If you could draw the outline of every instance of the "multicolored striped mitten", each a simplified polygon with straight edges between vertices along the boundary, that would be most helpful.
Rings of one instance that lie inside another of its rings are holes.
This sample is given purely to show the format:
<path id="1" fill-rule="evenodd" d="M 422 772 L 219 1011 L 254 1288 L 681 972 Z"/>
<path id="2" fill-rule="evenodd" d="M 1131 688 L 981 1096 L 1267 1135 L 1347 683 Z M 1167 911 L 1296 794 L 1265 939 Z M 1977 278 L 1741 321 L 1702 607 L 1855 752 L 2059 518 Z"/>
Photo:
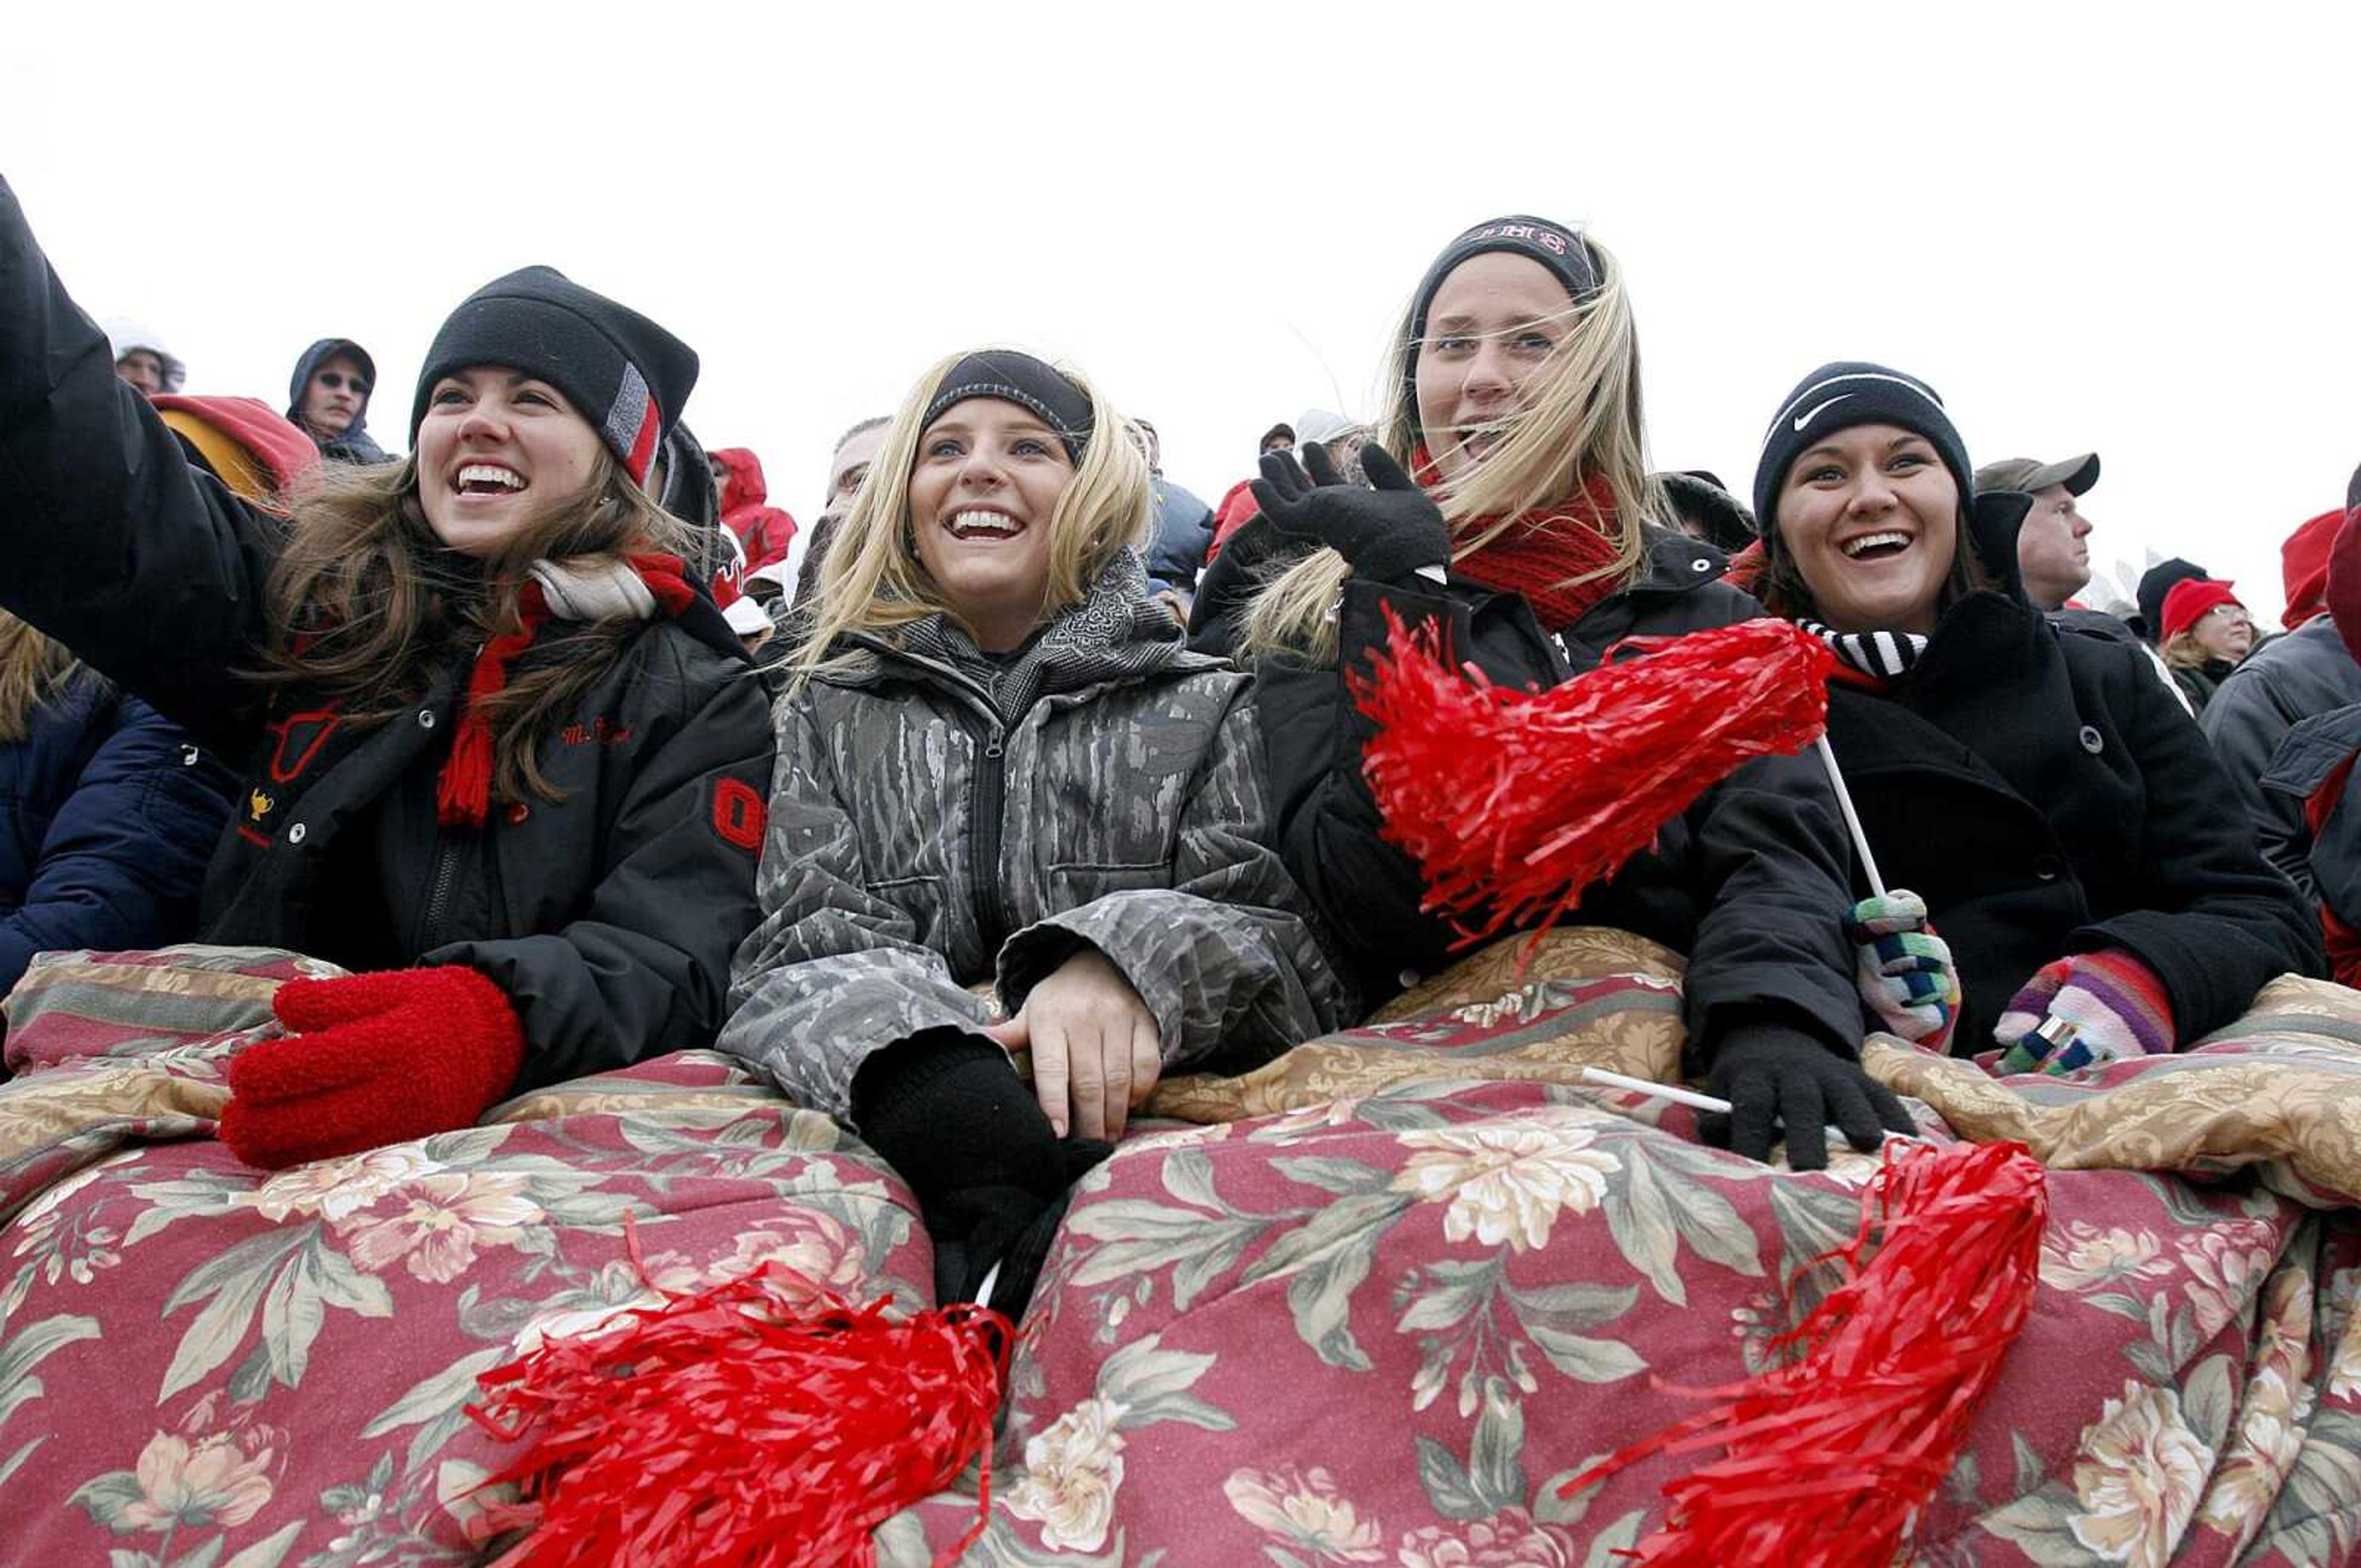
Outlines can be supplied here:
<path id="1" fill-rule="evenodd" d="M 2166 1053 L 2175 1048 L 2176 1034 L 2169 995 L 2161 980 L 2143 961 L 2125 950 L 2110 949 L 2063 958 L 2043 968 L 2011 999 L 1993 1032 L 2004 1051 L 1997 1068 L 2004 1074 L 2040 1071 L 2059 1076 L 2131 1055 Z"/>
<path id="2" fill-rule="evenodd" d="M 1861 900 L 1844 919 L 1845 935 L 1856 947 L 1856 981 L 1861 998 L 1883 1030 L 1937 1051 L 1946 1050 L 1960 1008 L 1961 990 L 1949 948 L 1928 924 L 1925 902 L 1913 893 L 1895 889 L 1883 896 Z"/>

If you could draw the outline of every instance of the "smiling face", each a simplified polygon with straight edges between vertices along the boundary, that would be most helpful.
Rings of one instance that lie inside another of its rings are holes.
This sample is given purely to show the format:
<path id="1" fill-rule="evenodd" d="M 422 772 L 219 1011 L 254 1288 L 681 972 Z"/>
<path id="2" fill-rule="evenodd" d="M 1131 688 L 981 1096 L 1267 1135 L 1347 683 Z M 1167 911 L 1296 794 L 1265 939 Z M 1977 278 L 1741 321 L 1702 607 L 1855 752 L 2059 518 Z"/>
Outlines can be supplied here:
<path id="1" fill-rule="evenodd" d="M 1843 632 L 1882 630 L 1932 633 L 1959 544 L 1960 488 L 1930 443 L 1912 432 L 1886 424 L 1862 424 L 1835 432 L 1795 458 L 1779 491 L 1776 523 L 1782 543 L 1815 601 L 1819 620 Z"/>
<path id="2" fill-rule="evenodd" d="M 341 353 L 333 355 L 315 368 L 307 383 L 299 419 L 313 434 L 325 439 L 345 433 L 366 402 L 370 389 L 359 365 L 352 356 Z"/>
<path id="3" fill-rule="evenodd" d="M 432 532 L 450 549 L 476 557 L 489 554 L 533 518 L 577 495 L 589 484 L 602 444 L 598 433 L 549 383 L 499 367 L 478 366 L 442 378 L 432 390 L 415 445 L 420 500 Z"/>
<path id="4" fill-rule="evenodd" d="M 1506 252 L 1484 252 L 1469 258 L 1447 275 L 1431 303 L 1414 371 L 1418 420 L 1428 451 L 1444 480 L 1455 480 L 1472 469 L 1507 436 L 1506 419 L 1526 408 L 1534 376 L 1574 327 L 1573 306 L 1565 287 L 1548 269 L 1529 258 Z"/>
<path id="5" fill-rule="evenodd" d="M 922 433 L 908 484 L 908 521 L 917 557 L 954 613 L 975 632 L 979 647 L 990 652 L 1019 647 L 1040 619 L 1049 580 L 1051 518 L 1076 471 L 1056 433 L 1027 410 L 996 398 L 972 398 L 951 405 Z"/>

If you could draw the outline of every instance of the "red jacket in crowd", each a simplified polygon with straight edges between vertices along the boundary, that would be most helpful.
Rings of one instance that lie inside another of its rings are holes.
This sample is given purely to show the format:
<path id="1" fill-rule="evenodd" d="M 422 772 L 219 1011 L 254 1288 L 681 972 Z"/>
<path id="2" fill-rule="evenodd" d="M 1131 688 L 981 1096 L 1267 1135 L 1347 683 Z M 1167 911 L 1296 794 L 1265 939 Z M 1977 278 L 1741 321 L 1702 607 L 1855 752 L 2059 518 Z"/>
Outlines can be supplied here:
<path id="1" fill-rule="evenodd" d="M 730 448 L 713 451 L 709 456 L 728 472 L 720 493 L 721 520 L 744 545 L 748 573 L 785 560 L 798 525 L 789 513 L 767 503 L 766 482 L 758 458 L 751 449 Z"/>

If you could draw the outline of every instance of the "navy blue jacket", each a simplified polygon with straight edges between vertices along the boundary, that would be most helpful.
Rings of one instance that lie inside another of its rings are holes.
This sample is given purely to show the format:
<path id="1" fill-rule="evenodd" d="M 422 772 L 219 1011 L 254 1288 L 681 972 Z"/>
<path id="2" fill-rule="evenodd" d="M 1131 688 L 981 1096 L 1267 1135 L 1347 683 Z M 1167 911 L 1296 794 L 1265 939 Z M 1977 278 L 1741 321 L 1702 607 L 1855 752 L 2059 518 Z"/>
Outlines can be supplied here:
<path id="1" fill-rule="evenodd" d="M 36 952 L 81 948 L 122 949 L 161 946 L 195 936 L 198 892 L 207 861 L 228 812 L 233 780 L 226 769 L 150 707 L 85 670 L 33 710 L 25 740 L 0 747 L 0 995 L 15 986 Z"/>

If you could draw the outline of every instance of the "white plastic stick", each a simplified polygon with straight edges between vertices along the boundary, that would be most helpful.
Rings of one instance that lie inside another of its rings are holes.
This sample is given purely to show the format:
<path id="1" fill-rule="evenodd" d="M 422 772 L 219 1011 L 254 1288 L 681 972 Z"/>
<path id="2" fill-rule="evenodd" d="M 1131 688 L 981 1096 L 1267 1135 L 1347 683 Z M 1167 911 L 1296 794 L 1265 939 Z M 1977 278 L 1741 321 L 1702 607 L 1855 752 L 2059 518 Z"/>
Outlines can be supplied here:
<path id="1" fill-rule="evenodd" d="M 1732 1108 L 1729 1102 L 1676 1086 L 1656 1083 L 1587 1065 L 1581 1071 L 1584 1080 L 1664 1100 L 1706 1112 L 1730 1114 Z M 1900 1138 L 1911 1142 L 1924 1141 L 1916 1135 L 1888 1129 L 1883 1134 L 1885 1139 Z M 1849 1136 L 1839 1128 L 1830 1124 L 1824 1129 L 1830 1139 L 1849 1142 Z"/>
<path id="2" fill-rule="evenodd" d="M 1823 762 L 1872 893 L 1880 901 L 1887 897 L 1887 891 L 1846 784 L 1824 732 L 1814 743 Z"/>
<path id="3" fill-rule="evenodd" d="M 1727 1114 L 1732 1110 L 1729 1102 L 1678 1087 L 1649 1081 L 1594 1067 L 1585 1067 L 1581 1071 L 1585 1081 L 1602 1084 L 1663 1099 L 1698 1110 Z"/>

